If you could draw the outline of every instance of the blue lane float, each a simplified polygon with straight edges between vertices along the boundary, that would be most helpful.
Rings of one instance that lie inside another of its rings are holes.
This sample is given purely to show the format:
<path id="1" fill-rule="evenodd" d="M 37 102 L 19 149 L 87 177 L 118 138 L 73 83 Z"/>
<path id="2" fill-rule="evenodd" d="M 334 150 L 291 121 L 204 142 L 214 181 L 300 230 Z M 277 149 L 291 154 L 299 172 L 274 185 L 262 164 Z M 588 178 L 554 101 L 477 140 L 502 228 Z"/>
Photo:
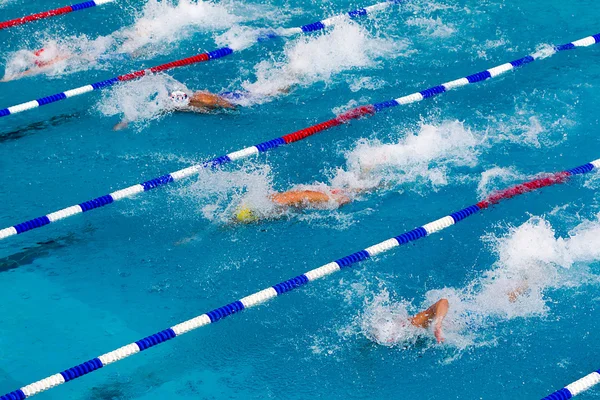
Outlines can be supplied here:
<path id="1" fill-rule="evenodd" d="M 0 240 L 35 229 L 66 218 L 104 206 L 125 198 L 129 198 L 146 191 L 198 174 L 200 170 L 207 168 L 214 168 L 218 166 L 242 159 L 288 144 L 305 139 L 315 134 L 332 128 L 356 119 L 371 115 L 387 109 L 416 102 L 436 96 L 450 90 L 496 77 L 542 58 L 542 55 L 532 54 L 469 76 L 441 84 L 428 89 L 395 99 L 356 108 L 342 114 L 332 119 L 287 135 L 236 151 L 196 165 L 135 185 L 114 192 L 25 222 L 5 228 L 0 230 Z M 586 47 L 600 42 L 600 33 L 567 44 L 554 47 L 555 53 L 580 47 Z M 551 54 L 545 52 L 543 58 L 548 58 Z"/>
<path id="2" fill-rule="evenodd" d="M 567 400 L 572 398 L 592 388 L 600 383 L 600 369 L 593 372 L 557 391 L 543 398 L 542 400 Z"/>
<path id="3" fill-rule="evenodd" d="M 150 73 L 157 73 L 176 68 L 222 58 L 250 47 L 251 45 L 237 47 L 233 46 L 225 47 L 167 63 L 147 69 L 137 71 L 76 88 L 67 91 L 33 100 L 0 110 L 0 118 L 34 109 L 38 107 L 106 88 L 118 83 L 140 78 Z M 299 27 L 283 29 L 264 29 L 255 43 L 279 37 L 286 37 L 325 29 L 347 18 L 353 19 L 383 10 L 395 4 L 399 4 L 404 0 L 391 0 L 379 3 L 357 10 L 352 11 Z"/>
<path id="4" fill-rule="evenodd" d="M 25 399 L 62 384 L 68 382 L 135 354 L 180 336 L 186 333 L 263 303 L 271 299 L 301 287 L 311 282 L 347 268 L 376 255 L 386 252 L 399 246 L 425 237 L 449 227 L 492 205 L 519 195 L 546 187 L 566 182 L 571 176 L 588 173 L 600 167 L 600 159 L 573 169 L 541 177 L 492 194 L 482 201 L 427 224 L 354 253 L 235 301 L 151 335 L 68 369 L 23 387 L 0 397 L 0 400 Z M 580 383 L 572 384 L 570 389 L 565 388 L 561 393 L 578 393 L 577 390 L 598 383 L 600 377 L 588 377 Z M 552 400 L 567 399 L 571 397 L 548 397 Z"/>

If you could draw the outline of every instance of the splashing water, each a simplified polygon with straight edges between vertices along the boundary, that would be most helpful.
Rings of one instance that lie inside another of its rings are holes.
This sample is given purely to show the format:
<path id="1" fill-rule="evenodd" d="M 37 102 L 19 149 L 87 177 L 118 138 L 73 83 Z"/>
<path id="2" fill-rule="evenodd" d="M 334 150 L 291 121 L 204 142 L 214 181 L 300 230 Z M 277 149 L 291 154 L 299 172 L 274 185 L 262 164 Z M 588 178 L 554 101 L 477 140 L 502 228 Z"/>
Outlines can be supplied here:
<path id="1" fill-rule="evenodd" d="M 201 170 L 198 180 L 188 188 L 182 189 L 182 195 L 189 197 L 199 206 L 199 211 L 203 217 L 211 221 L 226 224 L 231 222 L 236 211 L 242 204 L 248 206 L 261 217 L 268 217 L 274 214 L 274 204 L 270 201 L 268 196 L 274 192 L 270 175 L 271 169 L 266 165 L 255 165 L 233 172 L 218 170 Z"/>
<path id="2" fill-rule="evenodd" d="M 406 24 L 410 26 L 414 26 L 422 29 L 423 34 L 436 38 L 446 38 L 452 36 L 456 31 L 455 26 L 448 24 L 444 24 L 440 18 L 430 18 L 415 17 L 407 19 Z"/>
<path id="3" fill-rule="evenodd" d="M 515 169 L 511 168 L 494 167 L 481 173 L 481 178 L 477 188 L 479 198 L 485 198 L 494 191 L 507 187 L 509 184 L 519 182 L 524 180 L 525 176 L 517 172 Z"/>
<path id="4" fill-rule="evenodd" d="M 378 37 L 374 37 L 358 24 L 349 20 L 336 25 L 329 31 L 313 36 L 304 36 L 286 45 L 283 61 L 263 61 L 255 66 L 256 82 L 245 81 L 242 85 L 244 90 L 259 96 L 272 96 L 288 90 L 291 86 L 300 85 L 306 86 L 319 82 L 331 83 L 333 77 L 340 72 L 356 68 L 375 67 L 377 58 L 387 56 L 400 56 L 407 46 L 403 41 L 395 42 Z"/>
<path id="5" fill-rule="evenodd" d="M 404 346 L 409 346 L 414 345 L 421 335 L 421 330 L 410 323 L 409 303 L 405 301 L 401 301 L 395 302 L 390 299 L 390 293 L 384 288 L 371 299 L 365 299 L 365 310 L 360 322 L 363 333 L 369 339 L 378 344 L 386 346 L 393 346 L 400 343 Z"/>
<path id="6" fill-rule="evenodd" d="M 169 49 L 172 44 L 191 36 L 195 32 L 229 28 L 228 27 L 239 22 L 243 19 L 231 13 L 228 9 L 233 8 L 233 4 L 222 3 L 218 4 L 212 2 L 181 0 L 177 4 L 174 0 L 165 1 L 151 0 L 145 5 L 141 15 L 132 27 L 121 30 L 114 35 L 123 39 L 123 43 L 119 46 L 117 53 L 134 53 L 151 44 L 153 54 L 158 54 Z"/>
<path id="7" fill-rule="evenodd" d="M 600 283 L 600 277 L 591 274 L 588 269 L 589 264 L 600 260 L 600 215 L 594 220 L 582 222 L 570 231 L 567 238 L 557 237 L 552 225 L 542 217 L 532 217 L 519 227 L 513 228 L 503 237 L 489 236 L 485 239 L 492 244 L 498 257 L 495 267 L 461 288 L 446 288 L 428 291 L 420 309 L 424 309 L 442 298 L 448 298 L 450 305 L 450 310 L 444 324 L 446 343 L 459 349 L 483 343 L 494 343 L 493 335 L 486 331 L 493 324 L 519 317 L 523 318 L 546 314 L 549 310 L 543 293 L 547 290 L 578 286 L 587 283 Z M 389 292 L 384 288 L 371 299 L 365 300 L 364 310 L 359 319 L 363 335 L 379 344 L 405 346 L 414 344 L 417 337 L 426 333 L 405 323 L 409 317 L 409 311 L 417 312 L 416 308 L 406 301 L 391 301 Z"/>
<path id="8" fill-rule="evenodd" d="M 452 166 L 476 166 L 478 153 L 476 148 L 483 140 L 458 121 L 443 122 L 438 126 L 423 124 L 418 134 L 409 133 L 406 137 L 393 144 L 384 144 L 379 141 L 361 140 L 355 148 L 346 155 L 346 169 L 337 169 L 331 181 L 333 187 L 347 187 L 359 189 L 370 189 L 383 185 L 398 185 L 421 180 L 434 187 L 448 184 L 447 176 L 448 168 Z"/>
<path id="9" fill-rule="evenodd" d="M 168 95 L 173 91 L 178 90 L 188 93 L 188 97 L 192 92 L 184 85 L 173 78 L 165 74 L 157 74 L 155 75 L 149 75 L 135 81 L 131 81 L 114 87 L 110 90 L 104 92 L 98 106 L 99 111 L 107 116 L 122 115 L 124 120 L 135 123 L 139 129 L 143 128 L 146 124 L 163 116 L 174 109 L 174 106 Z"/>
<path id="10" fill-rule="evenodd" d="M 26 76 L 31 76 L 43 73 L 50 77 L 54 77 L 84 69 L 97 62 L 96 60 L 105 52 L 112 42 L 110 37 L 102 37 L 92 40 L 83 35 L 79 37 L 67 37 L 57 40 L 48 38 L 39 49 L 34 51 L 28 50 L 20 50 L 12 54 L 6 63 L 5 74 L 2 81 L 9 81 L 19 79 Z M 74 42 L 78 42 L 77 46 L 73 46 Z"/>
<path id="11" fill-rule="evenodd" d="M 271 200 L 271 195 L 278 193 L 273 187 L 271 169 L 266 165 L 256 165 L 248 166 L 238 171 L 231 172 L 220 170 L 201 170 L 198 181 L 189 189 L 184 189 L 182 195 L 192 198 L 194 202 L 199 205 L 202 216 L 210 221 L 225 224 L 231 223 L 238 211 L 242 208 L 249 209 L 258 220 L 273 219 L 294 216 L 315 223 L 336 220 L 336 227 L 342 229 L 353 222 L 351 218 L 334 211 L 339 207 L 339 203 L 333 200 L 332 188 L 324 183 L 304 184 L 294 185 L 284 190 L 313 191 L 329 194 L 332 199 L 327 203 L 315 205 L 311 208 L 328 211 L 322 215 L 318 213 L 298 214 L 296 209 L 292 207 L 288 208 L 280 207 Z"/>
<path id="12" fill-rule="evenodd" d="M 542 113 L 537 110 L 533 110 L 521 99 L 515 100 L 515 111 L 504 115 L 492 114 L 485 119 L 490 120 L 492 135 L 500 141 L 507 141 L 519 145 L 537 148 L 548 147 L 553 147 L 565 141 L 570 128 L 576 125 L 576 119 L 573 114 L 573 107 L 570 99 L 565 100 L 552 93 L 541 92 L 537 95 L 542 98 L 547 97 L 551 98 L 553 103 L 559 102 L 562 106 L 560 111 L 554 114 Z"/>
<path id="13" fill-rule="evenodd" d="M 538 46 L 535 53 L 532 55 L 534 58 L 539 60 L 547 58 L 555 54 L 556 50 L 554 46 L 552 45 L 547 44 L 543 44 L 539 46 Z"/>

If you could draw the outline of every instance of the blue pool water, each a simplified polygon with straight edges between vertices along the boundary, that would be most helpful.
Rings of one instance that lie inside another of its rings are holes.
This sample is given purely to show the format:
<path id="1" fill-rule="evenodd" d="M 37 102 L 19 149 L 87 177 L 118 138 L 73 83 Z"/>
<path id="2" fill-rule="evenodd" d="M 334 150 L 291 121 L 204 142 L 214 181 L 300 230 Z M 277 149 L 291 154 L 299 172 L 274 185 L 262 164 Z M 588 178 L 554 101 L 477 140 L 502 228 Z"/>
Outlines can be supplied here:
<path id="1" fill-rule="evenodd" d="M 500 77 L 346 125 L 256 157 L 0 242 L 0 393 L 10 391 L 477 202 L 491 192 L 533 177 L 540 172 L 560 171 L 600 158 L 598 129 L 600 46 L 561 53 Z M 401 398 L 539 398 L 600 367 L 597 355 L 600 270 L 600 178 L 592 173 L 491 208 L 453 227 L 215 324 L 208 326 L 38 396 L 45 399 Z M 398 97 L 516 59 L 552 44 L 564 43 L 598 33 L 600 12 L 595 2 L 432 1 L 413 1 L 320 33 L 267 42 L 209 64 L 191 66 L 0 120 L 1 228 L 320 122 L 354 106 Z M 21 50 L 67 51 L 77 56 L 38 75 L 0 84 L 0 108 L 226 45 L 231 40 L 243 40 L 254 27 L 297 26 L 368 4 L 345 1 L 227 1 L 197 4 L 128 0 L 4 31 L 1 74 L 7 76 L 31 62 Z M 232 225 L 230 216 L 240 202 L 261 202 L 270 192 L 298 185 L 325 185 L 379 188 L 360 193 L 352 204 L 336 210 L 305 211 L 258 224 Z M 218 91 L 246 89 L 258 95 L 247 108 L 212 115 L 164 114 L 159 94 L 177 86 Z M 405 339 L 387 347 L 373 342 L 373 334 L 384 330 L 386 317 L 414 312 L 443 296 L 451 300 L 444 345 L 437 345 L 429 336 L 403 332 Z M 64 5 L 54 0 L 0 0 L 0 21 Z M 514 304 L 507 301 L 507 293 L 526 282 L 527 290 Z M 123 115 L 132 121 L 127 131 L 111 131 Z M 288 94 L 263 95 L 283 86 L 292 88 Z M 600 391 L 592 390 L 581 398 L 600 398 Z M 134 57 L 114 56 L 118 50 L 133 53 Z"/>

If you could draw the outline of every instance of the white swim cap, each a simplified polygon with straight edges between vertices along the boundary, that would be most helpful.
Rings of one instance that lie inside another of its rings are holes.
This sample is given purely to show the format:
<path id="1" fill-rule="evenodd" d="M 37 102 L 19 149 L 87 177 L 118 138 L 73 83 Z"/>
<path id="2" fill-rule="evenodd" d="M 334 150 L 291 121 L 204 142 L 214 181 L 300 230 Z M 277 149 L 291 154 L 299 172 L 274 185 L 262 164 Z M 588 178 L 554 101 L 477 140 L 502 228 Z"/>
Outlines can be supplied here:
<path id="1" fill-rule="evenodd" d="M 186 106 L 189 104 L 189 98 L 187 94 L 185 92 L 181 91 L 174 91 L 170 94 L 170 98 L 174 105 L 179 106 L 181 107 Z"/>

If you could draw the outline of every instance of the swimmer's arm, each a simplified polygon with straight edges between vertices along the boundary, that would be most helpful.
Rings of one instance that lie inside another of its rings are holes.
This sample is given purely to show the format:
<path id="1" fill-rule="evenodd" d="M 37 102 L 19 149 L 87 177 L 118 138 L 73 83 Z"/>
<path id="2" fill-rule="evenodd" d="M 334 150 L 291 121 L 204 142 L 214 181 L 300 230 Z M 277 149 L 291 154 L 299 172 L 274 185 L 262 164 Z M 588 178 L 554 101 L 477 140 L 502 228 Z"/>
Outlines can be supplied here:
<path id="1" fill-rule="evenodd" d="M 224 98 L 220 96 L 218 96 L 218 98 L 216 102 L 217 106 L 221 108 L 234 110 L 235 109 L 238 107 Z"/>
<path id="2" fill-rule="evenodd" d="M 449 308 L 449 303 L 447 299 L 443 298 L 424 311 L 417 314 L 410 320 L 411 324 L 417 327 L 426 329 L 430 326 L 431 322 L 435 321 L 434 333 L 439 344 L 444 341 L 442 330 L 442 323 L 448 312 Z"/>
<path id="3" fill-rule="evenodd" d="M 33 75 L 39 72 L 39 70 L 29 69 L 25 71 L 11 76 L 5 76 L 0 82 L 8 82 L 17 80 L 28 76 Z"/>
<path id="4" fill-rule="evenodd" d="M 70 58 L 70 56 L 59 56 L 47 62 L 42 63 L 41 65 L 36 68 L 31 68 L 18 74 L 14 75 L 11 77 L 4 77 L 0 82 L 7 82 L 16 80 L 33 75 L 37 74 L 46 69 L 59 62 Z"/>
<path id="5" fill-rule="evenodd" d="M 527 282 L 523 282 L 520 286 L 508 293 L 508 298 L 511 303 L 512 303 L 516 302 L 519 297 L 525 293 L 528 289 L 529 288 Z"/>

